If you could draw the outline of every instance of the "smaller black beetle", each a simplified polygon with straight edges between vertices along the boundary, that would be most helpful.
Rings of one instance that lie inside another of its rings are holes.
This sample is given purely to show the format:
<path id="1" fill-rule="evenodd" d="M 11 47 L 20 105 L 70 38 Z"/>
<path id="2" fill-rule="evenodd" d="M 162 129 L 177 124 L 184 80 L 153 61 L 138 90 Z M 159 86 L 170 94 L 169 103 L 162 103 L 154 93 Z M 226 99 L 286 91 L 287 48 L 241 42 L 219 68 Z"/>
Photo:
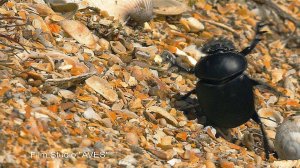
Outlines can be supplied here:
<path id="1" fill-rule="evenodd" d="M 257 85 L 262 85 L 274 92 L 278 93 L 276 90 L 266 84 L 250 78 L 244 72 L 247 68 L 247 59 L 244 57 L 252 51 L 261 39 L 261 35 L 266 32 L 260 30 L 266 24 L 258 23 L 256 27 L 256 32 L 254 40 L 252 41 L 250 45 L 240 52 L 236 50 L 232 42 L 224 38 L 209 41 L 202 47 L 202 52 L 207 54 L 207 56 L 201 59 L 192 70 L 188 70 L 189 72 L 193 72 L 199 80 L 197 83 L 196 88 L 189 92 L 185 95 L 180 97 L 181 100 L 185 99 L 192 94 L 197 94 L 198 104 L 196 108 L 197 113 L 197 117 L 205 116 L 208 123 L 221 128 L 233 128 L 241 125 L 245 123 L 250 119 L 252 119 L 259 124 L 262 133 L 265 152 L 267 160 L 269 157 L 269 145 L 263 125 L 255 109 L 253 87 Z M 173 56 L 170 60 L 178 66 Z"/>

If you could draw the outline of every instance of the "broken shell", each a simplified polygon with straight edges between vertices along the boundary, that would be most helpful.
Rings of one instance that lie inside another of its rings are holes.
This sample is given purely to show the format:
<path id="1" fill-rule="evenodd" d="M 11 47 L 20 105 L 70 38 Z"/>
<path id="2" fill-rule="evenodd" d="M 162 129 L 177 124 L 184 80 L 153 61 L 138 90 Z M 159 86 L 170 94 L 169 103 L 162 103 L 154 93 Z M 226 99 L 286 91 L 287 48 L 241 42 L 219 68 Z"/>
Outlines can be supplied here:
<path id="1" fill-rule="evenodd" d="M 135 155 L 127 155 L 125 158 L 121 159 L 118 163 L 119 166 L 120 164 L 120 167 L 129 167 L 127 168 L 135 167 L 134 165 L 138 164 L 137 163 L 137 161 L 135 157 L 133 156 Z"/>
<path id="2" fill-rule="evenodd" d="M 82 147 L 88 147 L 92 145 L 92 141 L 90 139 L 86 138 L 84 139 L 83 139 L 80 145 Z"/>
<path id="3" fill-rule="evenodd" d="M 163 146 L 167 146 L 172 145 L 172 142 L 174 138 L 173 136 L 164 136 L 166 137 L 162 137 L 161 140 L 161 145 Z"/>
<path id="4" fill-rule="evenodd" d="M 114 102 L 118 99 L 118 95 L 117 94 L 112 88 L 107 81 L 97 76 L 93 76 L 91 77 L 85 81 L 87 85 L 103 96 L 106 99 L 112 102 Z"/>
<path id="5" fill-rule="evenodd" d="M 126 49 L 122 44 L 121 42 L 117 41 L 111 41 L 110 44 L 113 51 L 118 54 L 122 54 L 126 53 Z"/>
<path id="6" fill-rule="evenodd" d="M 160 55 L 155 55 L 154 60 L 154 61 L 159 64 L 162 63 L 162 59 Z"/>
<path id="7" fill-rule="evenodd" d="M 185 27 L 186 31 L 192 32 L 196 32 L 195 33 L 200 31 L 204 29 L 204 25 L 198 20 L 193 17 L 188 17 L 190 18 L 181 18 L 180 21 Z"/>
<path id="8" fill-rule="evenodd" d="M 196 60 L 192 57 L 186 54 L 184 51 L 180 50 L 179 51 L 178 47 L 175 54 L 180 57 L 182 57 L 183 61 L 184 61 L 190 65 L 193 66 L 195 66 L 197 62 L 197 60 Z"/>
<path id="9" fill-rule="evenodd" d="M 128 144 L 133 145 L 138 145 L 139 143 L 139 138 L 137 134 L 135 133 L 133 133 L 129 132 L 131 133 L 126 133 L 125 136 L 125 138 Z"/>
<path id="10" fill-rule="evenodd" d="M 270 96 L 269 100 L 266 102 L 267 107 L 270 107 L 270 104 L 275 104 L 278 100 L 279 99 L 275 96 Z"/>
<path id="11" fill-rule="evenodd" d="M 272 79 L 272 83 L 276 83 L 281 80 L 283 79 L 284 71 L 281 69 L 274 69 L 274 71 L 273 69 L 271 73 Z"/>
<path id="12" fill-rule="evenodd" d="M 62 47 L 65 52 L 68 53 L 77 53 L 79 49 L 79 47 L 77 47 L 75 43 L 64 43 L 63 47 Z"/>
<path id="13" fill-rule="evenodd" d="M 158 48 L 155 46 L 142 47 L 138 46 L 135 44 L 134 45 L 136 52 L 140 51 L 143 52 L 144 52 L 150 55 L 150 56 L 154 56 L 158 51 Z"/>
<path id="14" fill-rule="evenodd" d="M 188 55 L 183 51 L 178 49 L 179 48 L 176 48 L 176 52 L 175 54 L 177 55 L 176 60 L 177 65 L 182 68 L 188 71 L 190 70 L 196 65 L 197 61 L 196 59 Z"/>
<path id="15" fill-rule="evenodd" d="M 169 121 L 174 125 L 177 126 L 178 124 L 177 120 L 168 112 L 163 108 L 156 106 L 152 106 L 146 109 L 147 112 L 154 112 L 159 114 Z"/>
<path id="16" fill-rule="evenodd" d="M 277 130 L 276 136 L 275 139 L 275 149 L 277 152 L 280 159 L 291 160 L 295 160 L 300 159 L 300 117 L 299 115 L 297 116 L 293 116 L 286 119 L 280 126 Z"/>
<path id="17" fill-rule="evenodd" d="M 61 98 L 55 95 L 51 94 L 44 94 L 41 96 L 44 102 L 46 102 L 46 104 L 53 105 L 51 104 L 56 104 L 60 103 L 61 99 Z"/>
<path id="18" fill-rule="evenodd" d="M 280 112 L 273 110 L 275 109 L 269 108 L 262 108 L 258 110 L 258 113 L 261 118 L 261 120 L 263 123 L 265 125 L 269 127 L 277 127 L 278 123 L 281 123 L 283 121 L 283 117 L 281 116 Z"/>
<path id="19" fill-rule="evenodd" d="M 126 0 L 126 5 L 123 6 L 124 11 L 128 11 L 126 12 L 125 13 L 125 17 L 126 19 L 129 17 L 136 22 L 140 24 L 148 21 L 152 19 L 153 15 L 153 4 L 152 0 L 134 0 L 128 1 Z"/>
<path id="20" fill-rule="evenodd" d="M 69 3 L 53 2 L 55 3 L 50 3 L 51 8 L 56 12 L 63 13 L 66 18 L 70 18 L 78 11 L 79 7 L 77 3 Z"/>
<path id="21" fill-rule="evenodd" d="M 173 166 L 182 162 L 181 159 L 176 159 L 174 158 L 166 162 L 169 164 L 173 167 Z"/>
<path id="22" fill-rule="evenodd" d="M 112 128 L 113 124 L 112 125 L 111 119 L 107 118 L 103 118 L 105 119 L 101 119 L 101 123 L 106 127 L 108 128 Z"/>
<path id="23" fill-rule="evenodd" d="M 288 168 L 293 168 L 300 167 L 300 160 L 282 160 L 278 161 L 274 161 L 271 165 L 272 168 L 285 168 L 283 167 Z"/>
<path id="24" fill-rule="evenodd" d="M 161 159 L 165 160 L 169 160 L 173 158 L 176 153 L 174 153 L 176 152 L 172 150 L 174 149 L 172 149 L 165 151 L 154 149 L 152 148 L 147 150 L 149 151 L 156 156 Z"/>
<path id="25" fill-rule="evenodd" d="M 152 30 L 151 25 L 150 27 L 149 23 L 145 22 L 144 24 L 144 28 L 143 29 L 148 32 L 151 32 Z"/>
<path id="26" fill-rule="evenodd" d="M 136 79 L 134 77 L 130 76 L 129 80 L 127 82 L 129 86 L 136 86 L 138 83 Z"/>
<path id="27" fill-rule="evenodd" d="M 36 15 L 32 15 L 30 16 L 32 20 L 32 26 L 37 29 L 41 29 L 43 33 L 47 33 L 51 34 L 51 30 L 49 28 L 47 24 L 42 17 Z"/>
<path id="28" fill-rule="evenodd" d="M 78 9 L 78 4 L 74 3 L 50 3 L 50 5 L 53 11 L 61 13 L 71 12 L 75 12 L 74 11 L 76 12 Z"/>
<path id="29" fill-rule="evenodd" d="M 100 45 L 102 50 L 104 51 L 109 50 L 110 46 L 109 42 L 105 39 L 104 38 L 100 38 L 102 39 L 99 39 L 99 45 Z"/>
<path id="30" fill-rule="evenodd" d="M 41 16 L 47 16 L 54 15 L 55 13 L 52 9 L 45 4 L 32 4 L 34 5 L 29 5 L 36 10 L 40 15 Z"/>
<path id="31" fill-rule="evenodd" d="M 126 22 L 129 18 L 136 22 L 140 24 L 148 21 L 152 19 L 153 13 L 153 4 L 152 0 L 130 0 L 132 1 L 124 0 L 109 0 L 105 1 L 93 0 L 87 0 L 90 6 L 98 8 L 101 10 L 107 11 L 109 15 L 115 17 L 113 18 L 118 19 L 122 22 Z"/>
<path id="32" fill-rule="evenodd" d="M 49 17 L 52 21 L 56 22 L 59 22 L 65 20 L 65 16 L 64 18 L 63 16 L 56 14 L 52 15 Z"/>
<path id="33" fill-rule="evenodd" d="M 190 32 L 190 30 L 191 30 L 187 20 L 182 18 L 181 17 L 180 22 L 185 30 L 186 32 Z"/>
<path id="34" fill-rule="evenodd" d="M 101 120 L 101 119 L 100 115 L 95 112 L 92 107 L 88 107 L 90 108 L 87 108 L 83 114 L 83 115 L 86 119 L 90 119 Z"/>
<path id="35" fill-rule="evenodd" d="M 76 98 L 76 96 L 72 91 L 63 89 L 60 89 L 58 93 L 58 95 L 66 99 L 72 99 Z"/>
<path id="36" fill-rule="evenodd" d="M 78 21 L 72 20 L 66 20 L 68 19 L 59 22 L 63 30 L 66 32 L 76 40 L 80 43 L 85 45 L 90 48 L 95 48 L 96 46 L 96 42 L 92 33 L 91 32 L 85 25 Z"/>
<path id="37" fill-rule="evenodd" d="M 61 167 L 62 165 L 62 161 L 60 159 L 56 158 L 54 159 L 53 159 L 50 161 L 51 160 L 47 161 L 47 167 Z"/>
<path id="38" fill-rule="evenodd" d="M 108 61 L 109 65 L 117 64 L 122 65 L 124 64 L 120 58 L 119 56 L 112 54 L 108 54 L 110 55 L 106 55 L 104 56 L 108 58 L 107 59 L 109 62 Z"/>
<path id="39" fill-rule="evenodd" d="M 153 8 L 154 13 L 162 15 L 179 15 L 187 11 L 188 10 L 188 6 L 186 4 L 179 2 L 175 0 L 153 0 Z"/>
<path id="40" fill-rule="evenodd" d="M 28 102 L 29 103 L 31 107 L 39 107 L 41 104 L 41 99 L 38 97 L 31 97 Z"/>
<path id="41" fill-rule="evenodd" d="M 203 57 L 206 55 L 203 53 L 198 49 L 197 50 L 197 46 L 195 45 L 191 45 L 186 47 L 183 49 L 184 52 L 191 56 L 197 61 L 199 61 L 201 57 Z"/>
<path id="42" fill-rule="evenodd" d="M 66 71 L 69 70 L 73 68 L 73 65 L 69 64 L 64 64 L 66 65 L 62 65 L 57 68 L 62 71 Z"/>
<path id="43" fill-rule="evenodd" d="M 198 32 L 204 29 L 204 25 L 198 20 L 192 17 L 189 17 L 187 20 L 191 30 L 189 31 L 194 32 Z"/>

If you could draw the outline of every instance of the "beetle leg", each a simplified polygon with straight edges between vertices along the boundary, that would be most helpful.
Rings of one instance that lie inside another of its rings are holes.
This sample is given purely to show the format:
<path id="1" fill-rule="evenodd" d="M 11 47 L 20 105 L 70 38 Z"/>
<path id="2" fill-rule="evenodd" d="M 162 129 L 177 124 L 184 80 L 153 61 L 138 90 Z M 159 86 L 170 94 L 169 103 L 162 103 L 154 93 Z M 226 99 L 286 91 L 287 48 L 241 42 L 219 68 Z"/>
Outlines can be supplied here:
<path id="1" fill-rule="evenodd" d="M 262 132 L 263 139 L 263 143 L 266 157 L 267 161 L 269 158 L 269 152 L 270 150 L 268 141 L 265 130 L 263 124 L 260 119 L 260 118 L 256 112 L 255 112 L 251 118 L 258 124 L 259 124 L 261 132 Z"/>
<path id="2" fill-rule="evenodd" d="M 179 110 L 184 111 L 190 110 L 191 109 L 195 109 L 199 108 L 199 104 L 194 104 L 196 105 L 190 105 L 180 108 L 179 109 Z"/>
<path id="3" fill-rule="evenodd" d="M 177 95 L 175 96 L 176 100 L 184 100 L 190 96 L 192 94 L 196 94 L 196 89 L 194 89 L 190 91 L 184 95 Z"/>
<path id="4" fill-rule="evenodd" d="M 202 109 L 201 109 L 199 104 L 195 104 L 193 105 L 188 105 L 184 107 L 178 109 L 184 112 L 182 113 L 188 118 L 186 119 L 193 120 L 197 119 L 199 123 L 203 123 L 204 124 L 206 120 L 202 122 L 204 114 L 203 113 Z"/>
<path id="5" fill-rule="evenodd" d="M 271 92 L 277 96 L 285 96 L 283 93 L 279 92 L 279 91 L 268 84 L 264 82 L 256 80 L 249 78 L 250 79 L 253 86 L 257 86 L 258 85 L 265 89 L 269 90 Z"/>
<path id="6" fill-rule="evenodd" d="M 255 37 L 252 41 L 250 45 L 241 51 L 241 54 L 245 56 L 249 54 L 261 40 L 261 35 L 267 32 L 265 31 L 261 31 L 261 29 L 265 26 L 269 24 L 267 24 L 262 22 L 258 22 L 260 23 L 257 23 L 255 33 Z"/>
<path id="7" fill-rule="evenodd" d="M 215 128 L 217 132 L 217 136 L 219 133 L 219 136 L 223 137 L 224 139 L 231 142 L 233 138 L 233 136 L 231 134 L 231 129 L 227 128 L 215 127 Z"/>

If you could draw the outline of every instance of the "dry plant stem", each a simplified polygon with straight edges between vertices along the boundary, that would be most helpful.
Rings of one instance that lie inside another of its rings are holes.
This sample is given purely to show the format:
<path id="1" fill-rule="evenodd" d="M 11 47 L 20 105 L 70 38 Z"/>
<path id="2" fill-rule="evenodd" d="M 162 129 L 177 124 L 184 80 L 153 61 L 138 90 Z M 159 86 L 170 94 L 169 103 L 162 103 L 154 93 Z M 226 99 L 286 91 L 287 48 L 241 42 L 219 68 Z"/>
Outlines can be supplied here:
<path id="1" fill-rule="evenodd" d="M 20 70 L 9 66 L 10 65 L 4 65 L 0 64 L 0 67 L 6 68 L 7 68 L 20 72 L 24 72 Z M 0 68 L 0 69 L 1 69 L 2 68 Z"/>
<path id="2" fill-rule="evenodd" d="M 65 55 L 59 52 L 53 52 L 41 53 L 35 52 L 31 52 L 29 53 L 21 53 L 21 54 L 23 58 L 20 60 L 23 62 L 30 58 L 42 58 L 40 59 L 47 57 L 47 56 L 52 59 L 53 57 L 54 59 L 58 57 L 64 58 L 65 56 Z"/>
<path id="3" fill-rule="evenodd" d="M 13 60 L 6 60 L 4 61 L 0 61 L 0 67 L 8 68 L 16 71 L 23 72 L 24 70 L 19 63 L 20 62 L 17 62 Z M 19 69 L 15 68 L 16 67 L 19 67 Z M 10 67 L 12 66 L 16 66 L 14 67 Z"/>
<path id="4" fill-rule="evenodd" d="M 224 24 L 210 20 L 201 19 L 201 21 L 206 22 L 213 25 L 217 26 L 224 29 L 225 30 L 229 31 L 235 35 L 237 37 L 241 36 L 236 32 L 237 31 L 232 28 Z"/>
<path id="5" fill-rule="evenodd" d="M 23 23 L 25 24 L 20 24 L 12 25 L 8 25 L 0 26 L 0 28 L 6 28 L 10 27 L 23 26 L 27 25 L 27 23 Z"/>
<path id="6" fill-rule="evenodd" d="M 33 59 L 43 59 L 48 61 L 51 65 L 52 70 L 54 71 L 55 69 L 55 65 L 53 60 L 52 59 L 52 58 L 45 54 L 46 55 L 29 55 L 22 60 L 22 62 L 23 62 L 30 58 Z"/>
<path id="7" fill-rule="evenodd" d="M 17 59 L 13 58 L 12 59 L 13 64 L 14 62 L 15 67 L 19 68 L 21 71 L 25 71 L 23 67 Z"/>
<path id="8" fill-rule="evenodd" d="M 7 25 L 0 25 L 0 28 L 6 28 L 11 27 L 24 26 L 28 24 L 27 22 L 22 24 Z M 0 21 L 3 20 L 19 20 L 26 21 L 24 19 L 16 17 L 0 17 Z"/>
<path id="9" fill-rule="evenodd" d="M 2 52 L 8 53 L 13 52 L 13 49 L 0 49 L 1 53 Z M 1 42 L 1 44 L 2 44 L 2 43 Z"/>
<path id="10" fill-rule="evenodd" d="M 10 61 L 0 61 L 0 65 L 6 65 L 4 66 L 13 65 L 15 64 Z"/>
<path id="11" fill-rule="evenodd" d="M 54 71 L 50 71 L 36 67 L 34 67 L 30 66 L 33 68 L 41 71 L 45 71 L 45 72 L 53 74 L 59 77 L 63 77 L 64 76 Z"/>
<path id="12" fill-rule="evenodd" d="M 51 85 L 59 85 L 63 83 L 71 82 L 75 82 L 87 79 L 88 78 L 97 73 L 95 72 L 90 72 L 82 75 L 74 76 L 68 78 L 52 79 L 48 79 L 47 78 L 46 83 L 49 83 Z"/>
<path id="13" fill-rule="evenodd" d="M 44 48 L 32 46 L 24 45 L 22 46 L 33 49 L 39 50 L 52 51 L 52 48 Z"/>
<path id="14" fill-rule="evenodd" d="M 0 44 L 14 49 L 23 50 L 23 48 L 21 48 L 14 46 L 4 43 L 0 42 Z M 1 36 L 1 35 L 0 34 L 0 36 Z"/>
<path id="15" fill-rule="evenodd" d="M 9 1 L 7 0 L 0 0 L 0 6 L 1 6 L 5 3 Z"/>
<path id="16" fill-rule="evenodd" d="M 14 39 L 2 34 L 0 34 L 0 37 L 6 38 L 8 40 L 12 42 L 14 42 L 18 44 L 23 48 L 21 49 L 17 47 L 11 46 L 7 44 L 3 44 L 2 42 L 2 45 L 5 45 L 9 47 L 21 50 L 25 50 L 28 54 L 30 52 L 20 43 Z"/>
<path id="17" fill-rule="evenodd" d="M 6 20 L 11 19 L 20 20 L 24 20 L 24 19 L 17 17 L 0 17 L 0 20 L 8 19 Z"/>
<path id="18" fill-rule="evenodd" d="M 1 44 L 5 46 L 9 46 L 8 47 L 20 50 L 24 50 L 28 53 L 30 52 L 20 43 L 15 39 L 10 37 L 3 34 L 0 34 L 0 37 L 4 38 L 10 41 L 11 42 L 12 42 L 16 43 L 22 47 L 23 48 L 16 47 L 5 43 L 1 43 L 0 41 L 0 45 Z M 24 19 L 16 17 L 0 17 L 0 20 L 24 20 Z M 15 25 L 0 25 L 0 28 L 5 28 L 14 27 L 27 25 L 27 23 L 23 23 L 25 24 Z"/>
<path id="19" fill-rule="evenodd" d="M 51 117 L 56 120 L 60 119 L 60 117 L 59 117 L 54 113 L 49 110 L 36 109 L 33 113 L 33 114 L 38 113 L 40 113 L 48 116 Z"/>
<path id="20" fill-rule="evenodd" d="M 281 18 L 286 19 L 292 22 L 297 26 L 295 27 L 300 27 L 300 20 L 297 19 L 290 15 L 279 7 L 278 5 L 271 0 L 252 0 L 259 4 L 263 4 L 269 7 L 277 13 Z"/>

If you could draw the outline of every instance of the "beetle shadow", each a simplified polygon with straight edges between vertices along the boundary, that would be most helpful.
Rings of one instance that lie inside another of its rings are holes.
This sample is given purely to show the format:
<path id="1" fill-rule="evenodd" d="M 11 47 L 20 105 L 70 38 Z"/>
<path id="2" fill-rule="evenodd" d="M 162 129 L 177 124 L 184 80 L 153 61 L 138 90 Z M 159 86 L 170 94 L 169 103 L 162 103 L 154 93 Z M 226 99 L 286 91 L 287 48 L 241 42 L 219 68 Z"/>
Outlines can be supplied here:
<path id="1" fill-rule="evenodd" d="M 226 128 L 218 127 L 208 121 L 204 115 L 201 115 L 200 107 L 195 108 L 197 107 L 194 105 L 199 103 L 196 97 L 192 96 L 188 97 L 184 100 L 176 100 L 176 96 L 177 98 L 181 95 L 176 95 L 172 97 L 175 98 L 175 99 L 172 106 L 178 110 L 182 111 L 185 116 L 186 116 L 188 120 L 197 120 L 197 122 L 205 127 L 207 126 L 211 126 L 216 129 L 216 133 L 215 137 L 217 138 L 221 137 L 227 141 L 240 146 L 245 147 L 251 151 L 255 151 L 253 147 L 254 147 L 261 152 L 258 153 L 261 153 L 263 149 L 258 148 L 256 144 L 261 142 L 257 140 L 251 145 L 253 146 L 248 146 L 244 140 L 245 139 L 240 139 L 236 137 L 232 134 L 232 129 L 230 128 Z M 278 158 L 277 154 L 273 149 L 271 153 L 272 154 L 274 158 Z M 260 135 L 259 139 L 263 136 L 258 133 L 253 134 Z"/>
<path id="2" fill-rule="evenodd" d="M 212 123 L 211 124 L 203 114 L 202 116 L 201 108 L 194 105 L 197 104 L 198 104 L 198 102 L 197 98 L 192 96 L 188 97 L 183 100 L 176 100 L 181 95 L 176 95 L 174 96 L 175 100 L 173 106 L 175 108 L 178 110 L 182 111 L 185 116 L 186 116 L 188 120 L 196 120 L 197 122 L 205 127 L 207 126 L 211 126 L 216 129 L 216 138 L 222 137 L 223 138 L 227 141 L 231 142 L 232 143 L 236 143 L 238 139 L 232 136 L 230 128 L 224 128 L 218 127 Z"/>

